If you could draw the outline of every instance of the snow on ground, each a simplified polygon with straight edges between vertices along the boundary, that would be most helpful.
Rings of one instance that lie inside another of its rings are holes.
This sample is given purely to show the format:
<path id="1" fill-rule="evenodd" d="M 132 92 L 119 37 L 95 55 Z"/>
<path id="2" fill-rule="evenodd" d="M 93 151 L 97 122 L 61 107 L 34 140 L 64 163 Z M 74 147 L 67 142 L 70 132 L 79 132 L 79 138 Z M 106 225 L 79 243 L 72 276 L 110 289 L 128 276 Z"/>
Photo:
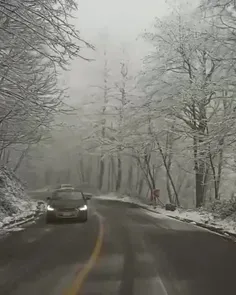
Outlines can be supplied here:
<path id="1" fill-rule="evenodd" d="M 192 221 L 196 223 L 201 223 L 207 225 L 209 225 L 227 232 L 229 233 L 236 234 L 236 222 L 230 219 L 231 218 L 223 219 L 217 217 L 213 214 L 212 213 L 202 209 L 200 210 L 189 210 L 179 209 L 175 211 L 171 212 L 166 210 L 162 208 L 157 208 L 156 211 L 162 214 L 172 217 L 177 217 L 181 219 L 191 220 Z"/>
<path id="2" fill-rule="evenodd" d="M 191 221 L 194 223 L 198 223 L 205 224 L 229 233 L 236 234 L 236 222 L 230 218 L 222 219 L 218 218 L 211 213 L 203 210 L 190 210 L 178 209 L 174 211 L 166 211 L 164 208 L 158 207 L 155 209 L 150 205 L 143 204 L 142 201 L 136 198 L 132 198 L 128 196 L 118 196 L 114 194 L 108 194 L 110 195 L 100 196 L 96 198 L 107 200 L 113 200 L 125 202 L 138 204 L 147 209 L 162 215 L 169 217 L 174 217 L 179 219 Z"/>
<path id="3" fill-rule="evenodd" d="M 124 195 L 119 196 L 113 193 L 111 193 L 109 194 L 96 197 L 99 199 L 108 200 L 110 200 L 119 201 L 131 203 L 142 204 L 139 200 L 132 198 L 128 196 Z"/>
<path id="4" fill-rule="evenodd" d="M 51 190 L 53 188 L 51 186 L 48 186 L 38 189 L 32 191 L 35 192 L 37 193 L 38 191 L 39 193 L 42 192 L 47 192 Z"/>
<path id="5" fill-rule="evenodd" d="M 24 188 L 21 182 L 15 175 L 13 172 L 2 166 L 0 169 L 0 228 L 7 224 L 8 224 L 14 221 L 19 221 L 23 219 L 28 217 L 29 215 L 34 213 L 37 209 L 37 202 L 30 199 L 25 192 Z"/>

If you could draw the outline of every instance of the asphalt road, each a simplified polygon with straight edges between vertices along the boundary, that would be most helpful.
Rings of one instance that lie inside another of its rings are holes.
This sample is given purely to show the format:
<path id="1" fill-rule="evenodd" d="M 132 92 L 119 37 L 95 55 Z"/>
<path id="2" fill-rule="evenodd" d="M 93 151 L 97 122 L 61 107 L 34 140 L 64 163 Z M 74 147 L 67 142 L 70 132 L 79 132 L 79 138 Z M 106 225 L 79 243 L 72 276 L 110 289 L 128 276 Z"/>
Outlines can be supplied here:
<path id="1" fill-rule="evenodd" d="M 183 295 L 213 295 L 236 294 L 235 274 L 236 260 L 236 244 L 226 240 L 219 236 L 198 228 L 193 225 L 187 224 L 160 216 L 156 217 L 146 214 L 144 210 L 136 208 L 128 204 L 109 201 L 91 201 L 92 212 L 88 223 L 49 225 L 45 224 L 43 217 L 34 224 L 26 225 L 24 230 L 12 233 L 0 239 L 0 295 L 79 295 Z"/>

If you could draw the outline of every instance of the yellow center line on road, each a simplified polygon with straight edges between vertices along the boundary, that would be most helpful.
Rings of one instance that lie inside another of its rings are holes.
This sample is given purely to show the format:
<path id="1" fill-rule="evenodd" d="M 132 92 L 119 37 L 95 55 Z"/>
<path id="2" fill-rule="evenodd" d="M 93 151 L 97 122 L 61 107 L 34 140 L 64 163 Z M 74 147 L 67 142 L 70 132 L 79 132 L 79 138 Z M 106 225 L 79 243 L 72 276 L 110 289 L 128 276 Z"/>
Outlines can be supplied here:
<path id="1" fill-rule="evenodd" d="M 91 255 L 88 261 L 84 266 L 82 270 L 81 270 L 70 288 L 66 291 L 64 295 L 78 295 L 82 288 L 83 284 L 85 281 L 90 271 L 92 270 L 96 263 L 100 255 L 103 242 L 104 234 L 104 226 L 100 216 L 96 214 L 98 216 L 99 224 L 99 232 L 97 237 L 95 246 Z"/>

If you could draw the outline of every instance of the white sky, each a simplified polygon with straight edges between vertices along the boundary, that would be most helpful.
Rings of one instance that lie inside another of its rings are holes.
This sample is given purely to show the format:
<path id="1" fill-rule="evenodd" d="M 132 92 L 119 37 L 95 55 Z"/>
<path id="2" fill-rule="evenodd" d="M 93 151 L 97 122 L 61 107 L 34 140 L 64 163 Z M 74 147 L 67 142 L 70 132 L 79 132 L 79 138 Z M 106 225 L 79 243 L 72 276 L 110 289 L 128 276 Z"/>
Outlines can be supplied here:
<path id="1" fill-rule="evenodd" d="M 71 71 L 65 74 L 65 78 L 64 83 L 70 88 L 70 97 L 71 101 L 79 101 L 81 96 L 84 96 L 89 90 L 89 85 L 96 85 L 101 83 L 102 76 L 101 73 L 103 65 L 103 61 L 101 54 L 104 47 L 104 34 L 108 33 L 107 44 L 107 50 L 109 54 L 109 63 L 113 74 L 118 71 L 120 56 L 121 58 L 121 47 L 125 48 L 130 61 L 130 66 L 132 74 L 138 72 L 141 66 L 141 60 L 147 51 L 147 47 L 142 40 L 136 38 L 145 30 L 149 28 L 156 17 L 162 17 L 169 13 L 168 5 L 165 0 L 79 0 L 79 9 L 75 22 L 77 27 L 80 31 L 82 37 L 96 46 L 96 52 L 83 51 L 85 56 L 94 57 L 97 61 L 88 63 L 80 60 L 74 60 L 72 63 Z M 168 2 L 174 5 L 186 0 L 169 0 Z"/>
<path id="2" fill-rule="evenodd" d="M 99 30 L 101 30 L 105 27 L 109 27 L 110 34 L 114 35 L 122 40 L 129 41 L 136 38 L 137 34 L 149 25 L 149 23 L 153 20 L 155 16 L 163 16 L 167 11 L 167 6 L 164 0 L 90 0 L 79 0 L 79 18 L 78 23 L 84 33 L 87 33 L 92 36 L 97 36 Z"/>

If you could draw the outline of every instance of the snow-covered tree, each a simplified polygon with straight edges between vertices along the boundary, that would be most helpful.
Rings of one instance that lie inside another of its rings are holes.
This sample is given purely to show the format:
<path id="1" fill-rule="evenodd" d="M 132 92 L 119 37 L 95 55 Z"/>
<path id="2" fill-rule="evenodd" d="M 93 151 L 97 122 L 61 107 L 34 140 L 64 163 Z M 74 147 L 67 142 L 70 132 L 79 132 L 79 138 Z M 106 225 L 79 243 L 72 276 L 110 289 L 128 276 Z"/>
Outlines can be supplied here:
<path id="1" fill-rule="evenodd" d="M 224 94 L 227 93 L 227 99 L 232 106 L 234 99 L 232 93 L 234 89 L 233 79 L 228 78 L 230 69 L 225 57 L 229 54 L 222 45 L 220 38 L 218 40 L 218 29 L 213 26 L 209 26 L 205 23 L 184 18 L 180 13 L 175 16 L 162 21 L 157 19 L 152 33 L 145 33 L 144 38 L 153 45 L 154 51 L 147 57 L 145 62 L 146 68 L 143 74 L 143 78 L 146 90 L 153 99 L 153 103 L 152 108 L 161 115 L 165 116 L 164 120 L 169 118 L 175 120 L 175 129 L 186 143 L 186 149 L 192 149 L 193 153 L 193 168 L 195 172 L 196 194 L 196 207 L 202 206 L 206 197 L 207 185 L 212 174 L 215 185 L 215 193 L 218 197 L 218 186 L 219 178 L 216 177 L 216 161 L 219 175 L 221 170 L 218 163 L 222 161 L 222 153 L 217 162 L 216 158 L 222 147 L 223 138 L 229 135 L 234 125 L 232 107 L 227 116 L 225 112 Z"/>
<path id="2" fill-rule="evenodd" d="M 1 151 L 14 144 L 21 144 L 26 145 L 38 142 L 49 128 L 54 116 L 63 106 L 64 89 L 59 85 L 60 79 L 60 70 L 66 68 L 71 58 L 79 57 L 86 59 L 80 55 L 80 48 L 84 45 L 91 47 L 88 43 L 81 39 L 79 33 L 74 26 L 70 24 L 70 18 L 72 14 L 77 8 L 76 2 L 72 0 L 54 1 L 43 1 L 12 0 L 4 1 L 0 1 L 0 76 L 0 135 Z"/>

